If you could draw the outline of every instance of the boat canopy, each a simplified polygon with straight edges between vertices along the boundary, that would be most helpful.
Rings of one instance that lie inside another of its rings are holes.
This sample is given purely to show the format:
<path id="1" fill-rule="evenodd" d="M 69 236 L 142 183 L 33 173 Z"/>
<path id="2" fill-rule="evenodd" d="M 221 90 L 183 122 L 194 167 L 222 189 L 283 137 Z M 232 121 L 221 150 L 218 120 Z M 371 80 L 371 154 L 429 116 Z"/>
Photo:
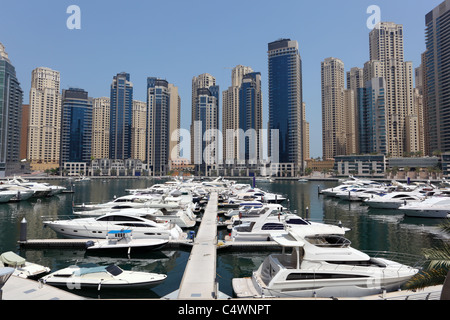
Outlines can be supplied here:
<path id="1" fill-rule="evenodd" d="M 4 264 L 12 266 L 20 266 L 25 264 L 26 260 L 26 259 L 23 258 L 11 251 L 3 253 L 0 257 L 0 259 Z"/>
<path id="2" fill-rule="evenodd" d="M 107 233 L 110 234 L 119 234 L 124 233 L 122 234 L 130 233 L 133 231 L 129 229 L 126 230 L 112 230 Z"/>

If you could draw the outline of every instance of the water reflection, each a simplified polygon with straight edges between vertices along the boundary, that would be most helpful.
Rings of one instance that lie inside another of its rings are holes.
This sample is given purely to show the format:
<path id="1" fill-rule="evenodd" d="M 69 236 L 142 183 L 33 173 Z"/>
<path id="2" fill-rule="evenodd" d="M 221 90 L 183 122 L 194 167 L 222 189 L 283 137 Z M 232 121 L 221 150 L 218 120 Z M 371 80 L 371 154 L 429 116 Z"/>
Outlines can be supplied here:
<path id="1" fill-rule="evenodd" d="M 127 194 L 125 189 L 145 188 L 162 181 L 143 179 L 109 179 L 104 181 L 100 179 L 84 182 L 72 182 L 74 194 L 63 194 L 47 199 L 37 199 L 8 204 L 0 204 L 0 251 L 15 251 L 30 261 L 48 266 L 54 271 L 75 264 L 93 263 L 102 264 L 116 263 L 124 269 L 164 273 L 169 276 L 163 283 L 149 290 L 142 290 L 130 292 L 115 292 L 101 293 L 101 298 L 147 298 L 162 297 L 178 289 L 189 257 L 189 252 L 184 250 L 165 250 L 142 256 L 120 257 L 103 257 L 87 255 L 84 250 L 62 250 L 58 249 L 30 250 L 19 249 L 17 245 L 20 233 L 20 223 L 24 217 L 28 223 L 28 239 L 55 238 L 59 236 L 48 228 L 44 228 L 42 222 L 49 217 L 77 217 L 72 214 L 72 204 L 107 202 L 117 197 Z M 340 222 L 351 230 L 346 234 L 354 247 L 361 250 L 372 250 L 389 251 L 419 255 L 423 249 L 439 245 L 441 239 L 449 237 L 438 228 L 442 220 L 405 217 L 396 210 L 372 209 L 360 202 L 349 202 L 320 195 L 318 191 L 338 184 L 334 182 L 315 182 L 302 183 L 295 181 L 278 181 L 274 183 L 258 183 L 257 186 L 265 190 L 283 194 L 290 200 L 284 205 L 301 216 L 320 222 Z M 220 291 L 232 296 L 231 279 L 235 277 L 248 277 L 270 252 L 225 252 L 219 251 L 217 261 L 217 276 Z M 67 181 L 52 180 L 51 183 L 67 186 Z M 85 294 L 95 299 L 99 297 L 97 292 Z M 220 235 L 226 234 L 227 230 L 219 230 Z M 252 183 L 248 180 L 243 182 Z"/>

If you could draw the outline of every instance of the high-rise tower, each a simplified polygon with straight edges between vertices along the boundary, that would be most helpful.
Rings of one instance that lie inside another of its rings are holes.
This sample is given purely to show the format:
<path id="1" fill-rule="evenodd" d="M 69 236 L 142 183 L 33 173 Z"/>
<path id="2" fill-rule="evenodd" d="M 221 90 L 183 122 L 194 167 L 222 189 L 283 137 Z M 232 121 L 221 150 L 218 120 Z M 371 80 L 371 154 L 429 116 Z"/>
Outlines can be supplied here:
<path id="1" fill-rule="evenodd" d="M 281 39 L 268 44 L 268 61 L 269 119 L 269 147 L 268 152 L 272 162 L 276 156 L 279 163 L 289 163 L 294 165 L 300 172 L 303 168 L 303 152 L 302 131 L 303 121 L 302 68 L 302 63 L 297 42 L 289 39 Z M 272 130 L 278 130 L 278 141 L 272 141 Z M 273 154 L 275 149 L 273 143 L 278 144 L 278 155 Z"/>
<path id="2" fill-rule="evenodd" d="M 125 160 L 131 158 L 132 117 L 133 95 L 133 85 L 130 80 L 130 74 L 122 72 L 114 76 L 111 86 L 110 105 L 110 134 L 109 159 L 121 159 Z"/>

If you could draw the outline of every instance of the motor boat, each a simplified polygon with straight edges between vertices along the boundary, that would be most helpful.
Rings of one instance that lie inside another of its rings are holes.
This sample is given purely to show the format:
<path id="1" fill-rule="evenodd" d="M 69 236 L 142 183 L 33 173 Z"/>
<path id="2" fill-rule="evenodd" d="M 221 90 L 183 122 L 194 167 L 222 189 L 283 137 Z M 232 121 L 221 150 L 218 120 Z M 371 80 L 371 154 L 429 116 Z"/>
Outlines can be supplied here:
<path id="1" fill-rule="evenodd" d="M 25 187 L 34 191 L 33 197 L 35 198 L 44 197 L 48 197 L 52 194 L 52 189 L 48 186 L 44 184 L 36 182 L 29 181 L 24 179 L 21 177 L 16 177 L 16 176 L 6 182 L 9 184 L 18 185 L 24 187 Z"/>
<path id="2" fill-rule="evenodd" d="M 106 239 L 102 240 L 91 240 L 86 243 L 86 247 L 87 251 L 92 252 L 125 252 L 129 255 L 133 251 L 148 251 L 157 250 L 161 248 L 167 244 L 169 240 L 161 239 L 133 239 L 132 232 L 131 230 L 112 230 L 108 232 Z"/>
<path id="3" fill-rule="evenodd" d="M 233 289 L 237 297 L 241 298 L 282 297 L 288 298 L 299 297 L 335 298 L 340 297 L 360 297 L 398 290 L 407 281 L 420 270 L 385 258 L 371 257 L 364 253 L 351 247 L 349 240 L 339 235 L 319 234 L 308 229 L 291 228 L 288 234 L 281 234 L 273 237 L 276 242 L 283 247 L 282 253 L 269 255 L 254 273 L 251 278 L 233 278 L 232 283 Z M 288 252 L 288 248 L 292 248 L 292 252 Z"/>
<path id="4" fill-rule="evenodd" d="M 161 283 L 168 277 L 164 274 L 151 273 L 134 271 L 127 271 L 114 264 L 108 266 L 97 266 L 89 265 L 84 267 L 76 266 L 72 266 L 59 270 L 41 278 L 39 281 L 45 284 L 60 287 L 64 287 L 70 290 L 77 289 L 95 289 L 99 290 L 104 289 L 144 288 L 148 288 Z"/>
<path id="5" fill-rule="evenodd" d="M 145 238 L 149 238 L 169 240 L 178 240 L 185 237 L 180 227 L 169 222 L 151 220 L 151 216 L 142 217 L 142 216 L 126 212 L 119 212 L 106 214 L 99 217 L 94 217 L 80 218 L 69 220 L 65 220 L 43 221 L 44 227 L 49 227 L 56 232 L 68 238 L 97 239 L 104 239 L 109 231 L 117 229 L 132 230 L 134 239 Z"/>
<path id="6" fill-rule="evenodd" d="M 96 204 L 87 204 L 75 205 L 73 209 L 80 211 L 97 211 L 91 214 L 98 215 L 103 214 L 107 211 L 114 210 L 136 208 L 142 208 L 148 206 L 149 201 L 151 201 L 155 197 L 147 194 L 143 195 L 134 194 L 132 195 L 128 195 L 122 196 L 110 201 L 104 203 Z"/>
<path id="7" fill-rule="evenodd" d="M 27 200 L 33 196 L 35 192 L 33 190 L 23 186 L 12 184 L 10 184 L 0 183 L 0 190 L 3 191 L 15 192 L 15 195 L 8 200 L 11 202 Z"/>
<path id="8" fill-rule="evenodd" d="M 450 213 L 450 197 L 434 196 L 426 199 L 422 201 L 418 201 L 401 205 L 398 209 L 407 216 L 412 217 L 435 218 L 447 218 Z"/>
<path id="9" fill-rule="evenodd" d="M 0 203 L 5 203 L 10 202 L 11 199 L 17 195 L 17 193 L 16 191 L 8 190 L 0 190 Z"/>
<path id="10" fill-rule="evenodd" d="M 419 193 L 407 192 L 402 192 L 394 192 L 378 195 L 374 195 L 364 200 L 364 203 L 370 207 L 374 208 L 389 209 L 398 209 L 401 205 L 409 203 L 418 202 L 423 200 L 425 196 Z"/>
<path id="11" fill-rule="evenodd" d="M 50 272 L 50 268 L 39 265 L 28 261 L 24 258 L 18 255 L 11 251 L 7 251 L 0 255 L 0 267 L 7 267 L 14 268 L 13 275 L 23 278 L 36 278 Z"/>
<path id="12" fill-rule="evenodd" d="M 268 177 L 257 177 L 259 178 L 255 178 L 255 182 L 268 183 L 274 182 L 274 180 L 272 178 Z"/>
<path id="13" fill-rule="evenodd" d="M 322 233 L 344 235 L 349 229 L 334 225 L 308 221 L 295 214 L 288 212 L 278 210 L 277 208 L 266 207 L 261 210 L 263 212 L 256 216 L 243 218 L 239 217 L 233 219 L 233 224 L 230 236 L 230 240 L 235 242 L 242 241 L 273 241 L 274 235 L 283 234 L 287 234 L 289 228 L 305 228 Z"/>
<path id="14" fill-rule="evenodd" d="M 275 205 L 273 206 L 280 209 L 284 207 L 283 206 L 278 204 L 264 204 L 258 201 L 251 201 L 247 202 L 243 202 L 235 209 L 230 209 L 224 213 L 224 216 L 229 218 L 234 216 L 236 215 L 243 214 L 245 215 L 250 212 L 254 212 L 255 211 L 260 212 L 260 208 L 261 209 L 270 205 Z"/>

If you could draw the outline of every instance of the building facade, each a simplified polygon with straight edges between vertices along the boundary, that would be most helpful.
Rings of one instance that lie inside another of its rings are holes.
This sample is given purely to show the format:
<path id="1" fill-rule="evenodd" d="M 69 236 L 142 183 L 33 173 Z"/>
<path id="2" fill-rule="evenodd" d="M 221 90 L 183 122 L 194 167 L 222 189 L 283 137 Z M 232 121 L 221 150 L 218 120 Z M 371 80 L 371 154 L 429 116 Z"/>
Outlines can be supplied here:
<path id="1" fill-rule="evenodd" d="M 268 44 L 268 89 L 269 122 L 268 127 L 269 131 L 268 152 L 271 162 L 286 163 L 292 164 L 295 168 L 294 170 L 303 171 L 303 141 L 302 137 L 303 129 L 303 119 L 302 64 L 297 41 L 292 41 L 289 39 L 281 39 Z M 278 134 L 274 133 L 273 130 L 278 130 Z"/>
<path id="2" fill-rule="evenodd" d="M 450 151 L 450 99 L 448 98 L 450 93 L 450 83 L 448 79 L 450 76 L 450 64 L 447 62 L 450 57 L 450 53 L 448 49 L 447 39 L 450 35 L 450 0 L 446 0 L 427 14 L 425 15 L 426 33 L 426 50 L 422 58 L 424 88 L 424 110 L 425 138 L 426 154 L 431 155 L 436 151 L 446 152 Z"/>
<path id="3" fill-rule="evenodd" d="M 254 71 L 252 68 L 247 66 L 239 65 L 232 69 L 232 74 L 231 79 L 232 85 L 226 90 L 222 92 L 222 124 L 223 146 L 223 154 L 225 163 L 234 164 L 235 161 L 239 159 L 239 145 L 240 141 L 238 136 L 239 124 L 239 92 L 242 82 L 243 76 Z"/>
<path id="4" fill-rule="evenodd" d="M 16 172 L 20 172 L 20 151 L 22 118 L 22 108 L 23 92 L 16 76 L 15 68 L 11 63 L 3 45 L 0 42 L 0 177 Z"/>
<path id="5" fill-rule="evenodd" d="M 122 72 L 114 76 L 111 86 L 110 99 L 110 135 L 109 158 L 114 159 L 127 159 L 131 158 L 131 137 L 133 97 L 133 85 L 130 79 L 130 74 Z"/>
<path id="6" fill-rule="evenodd" d="M 83 163 L 90 164 L 92 153 L 92 119 L 93 103 L 92 98 L 89 98 L 88 93 L 82 89 L 74 88 L 63 90 L 62 95 L 61 143 L 60 156 L 60 168 L 64 167 L 64 163 L 68 162 Z"/>
<path id="7" fill-rule="evenodd" d="M 44 170 L 58 167 L 60 158 L 61 115 L 60 75 L 58 71 L 43 67 L 39 67 L 32 71 L 30 95 L 30 120 L 28 130 L 28 159 L 33 170 Z"/>
<path id="8" fill-rule="evenodd" d="M 403 48 L 404 31 L 402 25 L 389 22 L 381 22 L 369 33 L 370 53 L 370 61 L 379 61 L 372 66 L 379 68 L 379 77 L 383 77 L 386 82 L 386 99 L 385 103 L 386 107 L 385 115 L 386 119 L 386 142 L 387 154 L 394 156 L 402 156 L 406 153 L 418 151 L 416 149 L 419 144 L 409 140 L 412 138 L 418 138 L 418 133 L 415 131 L 407 132 L 407 130 L 414 130 L 418 127 L 407 123 L 415 116 L 413 105 L 413 78 L 412 63 L 404 60 L 404 46 Z"/>
<path id="9" fill-rule="evenodd" d="M 131 159 L 139 159 L 144 162 L 146 158 L 146 135 L 147 103 L 142 101 L 135 100 L 133 101 L 132 122 L 132 142 Z"/>
<path id="10" fill-rule="evenodd" d="M 110 98 L 106 97 L 102 97 L 93 99 L 92 132 L 92 159 L 101 159 L 109 157 L 110 121 Z"/>
<path id="11" fill-rule="evenodd" d="M 170 99 L 169 84 L 166 80 L 150 77 L 147 80 L 147 123 L 146 130 L 147 134 L 146 145 L 146 156 L 147 168 L 155 175 L 163 175 L 167 173 L 169 169 L 169 157 L 170 135 L 169 127 L 170 125 Z"/>

